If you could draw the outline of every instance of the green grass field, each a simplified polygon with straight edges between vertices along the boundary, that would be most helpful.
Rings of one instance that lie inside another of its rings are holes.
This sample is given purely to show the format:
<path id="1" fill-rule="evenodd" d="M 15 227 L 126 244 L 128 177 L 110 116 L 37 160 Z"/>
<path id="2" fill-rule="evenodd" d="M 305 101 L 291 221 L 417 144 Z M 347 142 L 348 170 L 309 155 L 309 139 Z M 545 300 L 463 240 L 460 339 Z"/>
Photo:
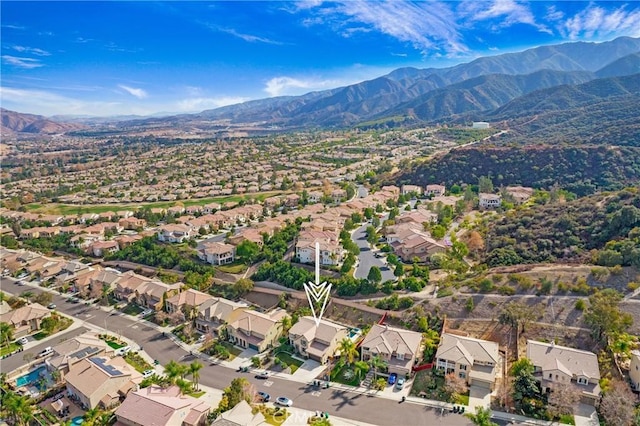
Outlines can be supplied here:
<path id="1" fill-rule="evenodd" d="M 94 205 L 81 205 L 54 203 L 44 205 L 39 203 L 26 204 L 24 207 L 29 211 L 35 213 L 71 215 L 89 213 L 101 213 L 109 211 L 128 210 L 135 210 L 146 207 L 153 208 L 166 208 L 174 206 L 180 203 L 186 207 L 196 205 L 200 206 L 214 202 L 222 204 L 228 202 L 236 202 L 253 199 L 260 201 L 272 196 L 280 195 L 283 191 L 271 191 L 267 192 L 244 195 L 235 195 L 219 197 L 162 202 L 142 203 L 104 204 Z"/>

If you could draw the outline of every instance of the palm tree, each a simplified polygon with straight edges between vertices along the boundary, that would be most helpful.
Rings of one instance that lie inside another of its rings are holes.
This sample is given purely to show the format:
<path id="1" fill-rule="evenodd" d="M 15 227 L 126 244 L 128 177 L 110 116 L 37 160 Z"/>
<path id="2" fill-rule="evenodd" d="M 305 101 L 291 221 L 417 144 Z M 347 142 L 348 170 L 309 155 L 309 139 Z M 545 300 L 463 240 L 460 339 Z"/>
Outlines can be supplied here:
<path id="1" fill-rule="evenodd" d="M 346 360 L 349 365 L 353 364 L 355 360 L 358 356 L 358 352 L 357 348 L 355 344 L 350 338 L 345 338 L 340 341 L 339 346 L 339 350 L 342 358 Z"/>
<path id="2" fill-rule="evenodd" d="M 357 361 L 353 364 L 355 373 L 357 375 L 359 379 L 361 379 L 363 374 L 364 373 L 368 372 L 369 368 L 370 368 L 368 363 L 364 361 Z"/>
<path id="3" fill-rule="evenodd" d="M 83 425 L 93 426 L 96 425 L 97 421 L 101 414 L 101 410 L 98 407 L 90 409 L 86 411 L 83 417 Z"/>
<path id="4" fill-rule="evenodd" d="M 14 420 L 14 424 L 19 425 L 25 425 L 29 424 L 29 421 L 34 418 L 33 408 L 34 406 L 32 402 L 29 398 L 11 392 L 7 392 L 2 399 L 3 410 L 10 418 Z"/>
<path id="5" fill-rule="evenodd" d="M 167 377 L 170 383 L 174 384 L 176 380 L 181 374 L 181 370 L 182 366 L 172 359 L 170 362 L 166 364 L 164 370 L 165 370 L 165 374 Z"/>
<path id="6" fill-rule="evenodd" d="M 374 372 L 374 379 L 377 378 L 377 373 L 379 369 L 383 369 L 387 367 L 388 363 L 378 355 L 374 356 L 372 356 L 369 361 L 370 366 L 373 368 Z"/>
<path id="7" fill-rule="evenodd" d="M 179 387 L 181 395 L 182 394 L 187 394 L 192 390 L 192 386 L 190 382 L 181 378 L 178 378 L 175 384 Z"/>
<path id="8" fill-rule="evenodd" d="M 203 364 L 197 361 L 193 361 L 189 366 L 189 372 L 192 377 L 194 384 L 194 389 L 198 390 L 199 378 L 200 376 L 199 371 L 202 367 L 203 369 Z"/>
<path id="9" fill-rule="evenodd" d="M 0 344 L 4 344 L 9 345 L 11 340 L 13 340 L 13 327 L 9 324 L 5 322 L 0 322 Z"/>
<path id="10" fill-rule="evenodd" d="M 481 407 L 476 407 L 476 414 L 468 413 L 464 415 L 471 420 L 474 425 L 481 426 L 496 426 L 498 425 L 490 420 L 491 416 L 491 410 L 487 408 L 486 409 Z"/>

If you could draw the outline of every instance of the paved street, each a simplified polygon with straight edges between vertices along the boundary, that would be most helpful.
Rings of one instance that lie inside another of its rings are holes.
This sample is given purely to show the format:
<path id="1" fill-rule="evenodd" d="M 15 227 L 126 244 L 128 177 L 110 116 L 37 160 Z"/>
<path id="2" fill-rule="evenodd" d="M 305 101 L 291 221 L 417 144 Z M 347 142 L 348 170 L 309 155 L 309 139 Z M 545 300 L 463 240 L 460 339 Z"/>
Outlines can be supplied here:
<path id="1" fill-rule="evenodd" d="M 370 224 L 366 222 L 365 224 L 356 229 L 352 235 L 352 240 L 357 244 L 360 249 L 360 255 L 358 256 L 359 264 L 356 269 L 354 274 L 356 278 L 367 278 L 369 271 L 372 266 L 377 266 L 381 269 L 382 275 L 382 282 L 395 279 L 393 272 L 381 258 L 376 258 L 366 239 L 366 229 Z"/>
<path id="2" fill-rule="evenodd" d="M 200 382 L 204 385 L 219 389 L 226 388 L 233 378 L 240 376 L 246 377 L 258 390 L 267 392 L 273 397 L 286 396 L 294 400 L 294 406 L 305 409 L 326 411 L 332 415 L 378 425 L 415 425 L 419 424 L 438 425 L 466 425 L 471 423 L 461 415 L 445 413 L 442 417 L 440 411 L 421 404 L 377 397 L 359 392 L 331 388 L 319 390 L 309 385 L 275 377 L 268 380 L 256 380 L 251 373 L 240 373 L 221 365 L 211 364 L 207 362 L 201 372 Z M 188 363 L 195 358 L 145 321 L 125 314 L 108 312 L 96 307 L 66 302 L 67 298 L 56 294 L 53 299 L 61 312 L 74 316 L 83 322 L 102 328 L 106 327 L 110 332 L 121 335 L 137 343 L 151 358 L 159 360 L 163 365 L 172 360 Z M 3 290 L 15 295 L 34 287 L 14 285 L 13 280 L 3 279 Z M 12 362 L 22 362 L 22 353 L 7 359 Z M 80 333 L 79 329 L 73 331 Z"/>

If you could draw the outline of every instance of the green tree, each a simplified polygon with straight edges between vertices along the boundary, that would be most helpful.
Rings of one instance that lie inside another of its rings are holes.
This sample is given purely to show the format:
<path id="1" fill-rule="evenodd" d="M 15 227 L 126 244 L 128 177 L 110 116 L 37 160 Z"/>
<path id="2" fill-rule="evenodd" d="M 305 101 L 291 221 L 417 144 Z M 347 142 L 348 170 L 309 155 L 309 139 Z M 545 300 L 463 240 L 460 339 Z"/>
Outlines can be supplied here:
<path id="1" fill-rule="evenodd" d="M 405 272 L 404 269 L 404 267 L 402 263 L 398 263 L 395 268 L 394 271 L 394 276 L 399 277 L 403 276 Z"/>
<path id="2" fill-rule="evenodd" d="M 372 266 L 369 271 L 367 278 L 370 281 L 376 283 L 380 283 L 382 280 L 382 276 L 380 268 L 376 266 Z"/>
<path id="3" fill-rule="evenodd" d="M 471 420 L 474 425 L 481 426 L 498 426 L 498 424 L 491 421 L 491 410 L 488 408 L 476 407 L 476 414 L 468 413 L 464 415 Z"/>
<path id="4" fill-rule="evenodd" d="M 182 369 L 182 366 L 172 359 L 170 362 L 165 365 L 164 370 L 165 374 L 168 379 L 170 383 L 175 383 L 176 380 L 180 377 Z"/>
<path id="5" fill-rule="evenodd" d="M 374 379 L 377 378 L 377 372 L 386 368 L 387 368 L 388 363 L 383 359 L 379 356 L 372 356 L 369 360 L 369 365 L 373 368 L 374 374 Z"/>
<path id="6" fill-rule="evenodd" d="M 4 346 L 4 344 L 8 346 L 13 339 L 13 327 L 9 324 L 5 322 L 0 322 L 0 344 Z"/>
<path id="7" fill-rule="evenodd" d="M 494 189 L 493 183 L 490 177 L 486 176 L 480 176 L 478 180 L 478 191 L 481 193 L 493 193 Z"/>
<path id="8" fill-rule="evenodd" d="M 357 377 L 361 379 L 365 374 L 369 371 L 370 367 L 368 363 L 364 361 L 355 361 L 353 364 L 354 371 Z"/>
<path id="9" fill-rule="evenodd" d="M 228 387 L 223 390 L 223 397 L 218 406 L 218 412 L 224 412 L 236 406 L 240 401 L 244 400 L 251 405 L 255 399 L 255 389 L 246 378 L 235 378 Z"/>
<path id="10" fill-rule="evenodd" d="M 252 289 L 253 291 L 254 283 L 251 279 L 245 278 L 243 278 L 238 280 L 234 285 L 233 283 L 233 289 L 234 293 L 238 296 L 243 296 L 250 292 Z"/>
<path id="11" fill-rule="evenodd" d="M 339 346 L 339 350 L 342 358 L 349 364 L 352 365 L 359 355 L 358 350 L 355 344 L 350 338 L 345 338 L 340 341 Z"/>
<path id="12" fill-rule="evenodd" d="M 6 414 L 13 424 L 21 426 L 24 425 L 28 425 L 30 421 L 34 418 L 34 413 L 33 408 L 36 404 L 27 397 L 19 395 L 11 391 L 5 391 L 2 396 L 2 412 Z"/>
<path id="13" fill-rule="evenodd" d="M 633 317 L 629 314 L 621 311 L 619 307 L 619 303 L 622 299 L 622 295 L 614 289 L 608 288 L 596 293 L 589 298 L 590 305 L 584 316 L 585 323 L 591 328 L 593 337 L 598 341 L 606 342 L 607 338 L 611 338 L 618 333 L 625 332 L 633 323 Z"/>
<path id="14" fill-rule="evenodd" d="M 244 240 L 238 245 L 236 249 L 236 254 L 247 264 L 253 264 L 260 254 L 261 249 L 259 245 L 252 241 L 248 240 Z"/>
<path id="15" fill-rule="evenodd" d="M 199 381 L 200 375 L 199 371 L 203 368 L 203 364 L 198 361 L 193 361 L 189 366 L 189 373 L 193 379 L 194 389 L 197 390 L 198 388 Z"/>

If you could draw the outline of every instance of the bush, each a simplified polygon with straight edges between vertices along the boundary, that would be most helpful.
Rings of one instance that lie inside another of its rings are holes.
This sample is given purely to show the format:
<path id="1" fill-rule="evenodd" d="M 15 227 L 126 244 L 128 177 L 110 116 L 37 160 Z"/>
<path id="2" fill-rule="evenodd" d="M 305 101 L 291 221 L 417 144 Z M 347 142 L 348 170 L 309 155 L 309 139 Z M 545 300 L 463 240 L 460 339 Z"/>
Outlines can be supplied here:
<path id="1" fill-rule="evenodd" d="M 469 312 L 471 312 L 474 310 L 475 306 L 474 301 L 472 297 L 469 297 L 465 305 L 465 309 Z"/>
<path id="2" fill-rule="evenodd" d="M 516 294 L 516 290 L 512 287 L 507 285 L 503 285 L 498 287 L 497 288 L 498 293 L 502 295 L 510 295 L 508 296 L 514 295 Z"/>
<path id="3" fill-rule="evenodd" d="M 579 311 L 584 311 L 586 307 L 586 304 L 584 300 L 580 299 L 576 301 L 575 305 L 575 309 Z"/>

